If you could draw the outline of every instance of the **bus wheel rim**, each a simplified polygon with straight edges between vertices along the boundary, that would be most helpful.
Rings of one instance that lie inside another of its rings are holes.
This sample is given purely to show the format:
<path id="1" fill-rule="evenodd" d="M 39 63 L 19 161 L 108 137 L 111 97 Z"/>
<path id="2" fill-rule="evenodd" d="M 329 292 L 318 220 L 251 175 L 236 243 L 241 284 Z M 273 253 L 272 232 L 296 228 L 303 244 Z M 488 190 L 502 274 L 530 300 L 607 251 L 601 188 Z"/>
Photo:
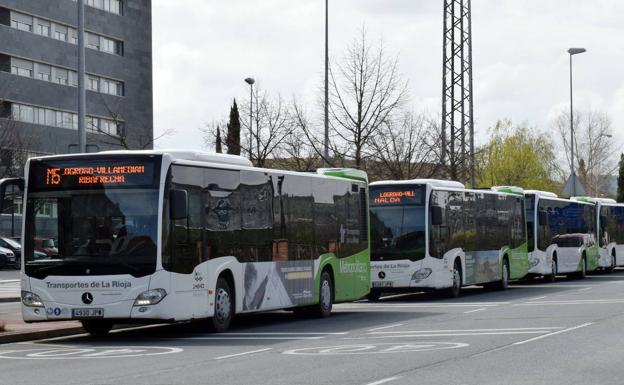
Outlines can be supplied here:
<path id="1" fill-rule="evenodd" d="M 505 285 L 507 285 L 509 277 L 508 268 L 506 264 L 504 264 L 503 271 L 503 281 Z"/>
<path id="2" fill-rule="evenodd" d="M 321 287 L 321 305 L 322 305 L 324 309 L 328 309 L 331 305 L 331 290 L 329 282 L 326 280 L 324 280 Z"/>
<path id="3" fill-rule="evenodd" d="M 453 272 L 453 288 L 455 288 L 455 289 L 460 287 L 460 277 L 459 270 L 455 268 Z"/>
<path id="4" fill-rule="evenodd" d="M 230 315 L 231 307 L 231 303 L 229 294 L 225 289 L 220 288 L 217 292 L 216 301 L 215 300 L 216 310 L 216 315 L 218 319 L 222 321 L 228 319 Z"/>

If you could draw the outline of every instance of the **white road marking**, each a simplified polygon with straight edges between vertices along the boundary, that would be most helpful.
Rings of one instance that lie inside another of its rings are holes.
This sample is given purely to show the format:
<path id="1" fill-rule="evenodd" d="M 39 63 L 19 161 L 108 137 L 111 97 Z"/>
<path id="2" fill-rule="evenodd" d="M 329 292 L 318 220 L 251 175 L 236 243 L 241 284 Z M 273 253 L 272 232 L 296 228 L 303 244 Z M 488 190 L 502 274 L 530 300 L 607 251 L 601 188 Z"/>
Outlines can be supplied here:
<path id="1" fill-rule="evenodd" d="M 386 329 L 392 328 L 404 325 L 403 323 L 399 323 L 397 324 L 393 324 L 385 326 L 378 327 L 370 329 L 367 330 L 370 332 Z"/>
<path id="2" fill-rule="evenodd" d="M 585 287 L 587 288 L 578 289 L 577 292 L 587 291 L 592 289 L 592 287 Z"/>
<path id="3" fill-rule="evenodd" d="M 393 376 L 395 377 L 391 377 L 377 381 L 366 384 L 367 385 L 379 385 L 383 384 L 400 379 L 401 378 L 403 377 L 399 376 Z"/>
<path id="4" fill-rule="evenodd" d="M 442 332 L 446 333 L 459 332 L 480 332 L 503 331 L 523 331 L 546 330 L 554 330 L 563 329 L 566 327 L 529 327 L 525 328 L 495 328 L 473 329 L 452 329 L 430 330 L 406 331 L 396 331 L 374 332 L 368 334 L 400 334 L 413 333 L 417 334 L 426 333 L 438 333 Z"/>
<path id="5" fill-rule="evenodd" d="M 530 298 L 529 301 L 533 301 L 543 299 L 547 297 L 548 296 L 540 296 L 538 297 Z"/>
<path id="6" fill-rule="evenodd" d="M 463 312 L 465 313 L 463 314 L 468 314 L 477 312 L 486 310 L 486 308 L 480 308 L 476 309 Z"/>
<path id="7" fill-rule="evenodd" d="M 503 335 L 539 334 L 548 333 L 552 330 L 536 330 L 534 331 L 512 331 L 490 332 L 469 332 L 461 333 L 457 332 L 453 333 L 433 333 L 413 334 L 405 333 L 407 334 L 387 335 L 383 335 L 370 337 L 348 338 L 345 339 L 376 339 L 399 338 L 417 338 L 442 337 L 475 336 Z"/>
<path id="8" fill-rule="evenodd" d="M 377 303 L 368 305 L 363 303 L 359 303 L 343 304 L 336 307 L 340 309 L 345 308 L 368 309 L 391 308 L 450 308 L 473 307 L 493 307 L 512 304 L 509 302 L 485 302 L 465 303 L 459 302 L 443 303 L 428 302 L 430 303 L 406 304 L 391 304 Z"/>
<path id="9" fill-rule="evenodd" d="M 225 359 L 242 356 L 244 355 L 248 355 L 256 353 L 264 352 L 270 350 L 272 350 L 272 348 L 263 348 L 265 349 L 260 349 L 251 351 L 234 354 L 217 357 L 216 356 L 215 360 L 220 360 Z"/>
<path id="10" fill-rule="evenodd" d="M 0 280 L 0 284 L 17 283 L 21 281 L 18 279 L 11 279 L 9 280 Z"/>
<path id="11" fill-rule="evenodd" d="M 233 337 L 187 337 L 175 338 L 177 337 L 168 338 L 166 339 L 187 340 L 319 340 L 325 338 L 321 336 L 313 337 L 303 337 L 291 336 L 293 337 L 277 336 L 273 337 L 263 336 L 255 337 L 251 336 L 247 337 Z"/>
<path id="12" fill-rule="evenodd" d="M 564 333 L 585 327 L 593 324 L 594 323 L 590 322 L 588 323 L 587 323 L 554 332 L 540 336 L 517 342 L 514 343 L 514 345 L 520 345 L 535 341 L 541 339 L 560 334 Z"/>
<path id="13" fill-rule="evenodd" d="M 620 304 L 624 303 L 624 299 L 598 299 L 594 300 L 570 300 L 548 301 L 541 301 L 529 302 L 511 305 L 514 306 L 539 306 L 562 305 L 586 305 L 609 304 Z"/>
<path id="14" fill-rule="evenodd" d="M 342 335 L 349 334 L 349 332 L 290 332 L 274 332 L 276 333 L 269 332 L 249 333 L 228 333 L 224 335 L 229 336 L 300 336 L 311 335 L 315 336 L 322 335 L 322 336 L 327 335 Z"/>

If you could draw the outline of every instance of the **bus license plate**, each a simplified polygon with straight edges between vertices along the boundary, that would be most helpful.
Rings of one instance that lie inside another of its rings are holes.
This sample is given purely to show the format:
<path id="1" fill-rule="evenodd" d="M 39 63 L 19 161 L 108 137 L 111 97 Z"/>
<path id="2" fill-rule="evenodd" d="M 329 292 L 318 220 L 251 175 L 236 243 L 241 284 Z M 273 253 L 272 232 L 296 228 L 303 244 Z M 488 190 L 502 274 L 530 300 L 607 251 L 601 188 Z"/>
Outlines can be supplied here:
<path id="1" fill-rule="evenodd" d="M 77 309 L 72 309 L 72 318 L 100 318 L 104 316 L 104 309 L 100 308 L 79 308 Z"/>
<path id="2" fill-rule="evenodd" d="M 372 287 L 377 288 L 382 288 L 393 287 L 393 282 L 391 281 L 373 281 L 372 283 Z"/>

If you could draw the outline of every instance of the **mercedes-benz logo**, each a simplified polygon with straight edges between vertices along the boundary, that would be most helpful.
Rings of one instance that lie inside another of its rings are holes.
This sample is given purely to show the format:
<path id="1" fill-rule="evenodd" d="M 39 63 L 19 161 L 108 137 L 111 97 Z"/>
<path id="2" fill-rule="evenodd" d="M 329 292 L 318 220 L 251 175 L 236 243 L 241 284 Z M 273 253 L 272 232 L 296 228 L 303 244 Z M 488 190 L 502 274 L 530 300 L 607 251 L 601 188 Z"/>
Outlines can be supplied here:
<path id="1" fill-rule="evenodd" d="M 88 305 L 92 303 L 93 301 L 93 296 L 91 293 L 87 292 L 84 292 L 81 298 L 83 303 Z"/>
<path id="2" fill-rule="evenodd" d="M 385 279 L 386 275 L 384 271 L 382 271 L 378 273 L 378 277 L 381 279 Z"/>

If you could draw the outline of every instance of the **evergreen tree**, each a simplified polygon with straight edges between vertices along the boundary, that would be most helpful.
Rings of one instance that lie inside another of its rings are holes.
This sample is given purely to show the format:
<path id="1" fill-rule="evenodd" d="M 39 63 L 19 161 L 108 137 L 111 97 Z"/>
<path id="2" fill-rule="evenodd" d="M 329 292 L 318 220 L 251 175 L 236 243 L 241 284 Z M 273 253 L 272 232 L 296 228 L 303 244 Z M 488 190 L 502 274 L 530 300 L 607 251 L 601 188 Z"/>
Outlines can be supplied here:
<path id="1" fill-rule="evenodd" d="M 217 126 L 216 141 L 216 153 L 222 153 L 222 141 L 221 137 L 220 128 L 221 127 Z"/>
<path id="2" fill-rule="evenodd" d="M 230 111 L 230 118 L 226 128 L 228 128 L 226 141 L 228 154 L 240 155 L 241 150 L 240 139 L 240 133 L 241 127 L 239 113 L 236 101 L 234 98 L 233 104 Z"/>
<path id="3" fill-rule="evenodd" d="M 617 192 L 617 201 L 621 203 L 624 203 L 624 153 L 622 153 L 620 158 L 619 167 L 619 174 L 617 182 L 618 189 Z"/>

